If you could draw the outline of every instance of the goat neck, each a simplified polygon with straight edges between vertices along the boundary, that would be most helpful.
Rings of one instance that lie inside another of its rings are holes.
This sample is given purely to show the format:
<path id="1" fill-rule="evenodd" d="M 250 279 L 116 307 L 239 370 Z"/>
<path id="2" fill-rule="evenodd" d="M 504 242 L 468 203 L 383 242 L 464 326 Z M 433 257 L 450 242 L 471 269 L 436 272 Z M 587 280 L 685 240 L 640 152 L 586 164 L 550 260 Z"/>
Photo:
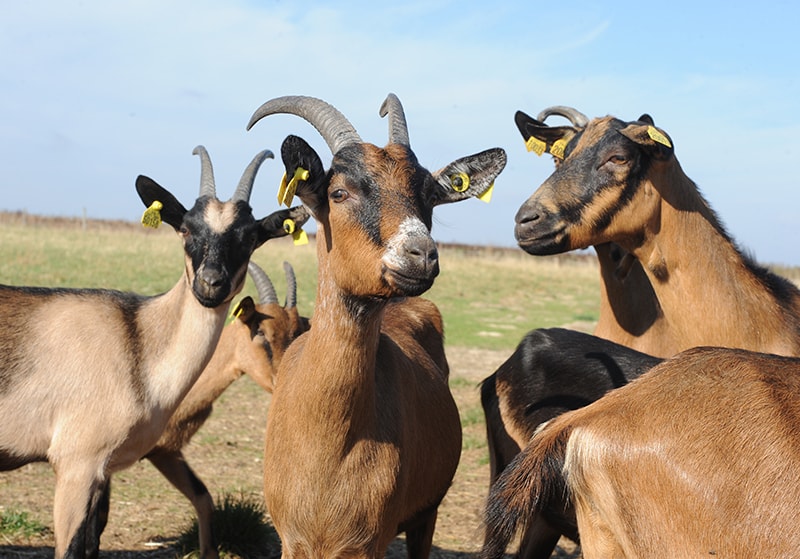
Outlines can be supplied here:
<path id="1" fill-rule="evenodd" d="M 638 349 L 664 357 L 695 345 L 718 345 L 787 354 L 800 353 L 800 291 L 787 281 L 763 270 L 742 254 L 676 158 L 672 141 L 663 130 L 656 128 L 647 114 L 630 123 L 611 117 L 594 119 L 583 126 L 550 127 L 519 112 L 516 120 L 524 137 L 534 139 L 557 157 L 556 170 L 526 201 L 517 212 L 515 234 L 521 247 L 531 254 L 553 254 L 612 242 L 640 263 L 647 280 L 637 283 L 655 297 L 648 301 L 649 311 L 657 328 L 647 334 L 650 345 L 636 345 Z M 634 304 L 622 302 L 622 310 L 634 308 Z M 606 294 L 611 295 L 614 285 L 609 285 Z M 616 293 L 627 293 L 629 289 L 616 289 Z M 612 333 L 614 325 L 603 329 Z M 638 271 L 633 262 L 629 269 Z"/>

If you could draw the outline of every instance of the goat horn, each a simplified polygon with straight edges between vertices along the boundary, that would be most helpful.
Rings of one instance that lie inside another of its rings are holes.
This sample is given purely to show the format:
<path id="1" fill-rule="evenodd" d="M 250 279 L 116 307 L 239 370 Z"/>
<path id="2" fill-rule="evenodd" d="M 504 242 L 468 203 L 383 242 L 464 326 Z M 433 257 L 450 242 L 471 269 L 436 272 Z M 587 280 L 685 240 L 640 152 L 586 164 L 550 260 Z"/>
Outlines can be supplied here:
<path id="1" fill-rule="evenodd" d="M 290 263 L 284 261 L 283 263 L 287 284 L 287 291 L 285 307 L 287 309 L 296 307 L 297 301 L 297 285 L 295 273 Z"/>
<path id="2" fill-rule="evenodd" d="M 562 116 L 570 120 L 573 126 L 577 128 L 584 128 L 588 123 L 588 119 L 584 114 L 573 108 L 565 106 L 553 106 L 543 110 L 538 114 L 537 119 L 542 123 L 548 116 L 555 115 Z"/>
<path id="3" fill-rule="evenodd" d="M 382 118 L 389 115 L 389 142 L 406 146 L 410 146 L 408 130 L 407 124 L 403 108 L 399 99 L 395 94 L 389 93 L 387 97 L 381 105 L 379 113 Z"/>
<path id="4" fill-rule="evenodd" d="M 251 260 L 248 264 L 248 271 L 255 284 L 260 304 L 278 304 L 277 294 L 273 285 L 270 279 L 263 269 L 253 262 Z"/>
<path id="5" fill-rule="evenodd" d="M 265 160 L 274 158 L 274 154 L 269 150 L 263 150 L 256 155 L 246 169 L 241 178 L 236 190 L 232 196 L 231 201 L 241 200 L 249 203 L 249 201 L 256 174 L 261 165 Z"/>
<path id="6" fill-rule="evenodd" d="M 201 159 L 201 169 L 200 190 L 199 197 L 208 196 L 216 199 L 216 193 L 213 169 L 209 155 L 204 146 L 199 145 L 194 148 L 192 153 L 195 155 L 199 155 Z"/>
<path id="7" fill-rule="evenodd" d="M 279 113 L 293 114 L 302 118 L 316 128 L 328 145 L 334 155 L 345 146 L 363 142 L 354 128 L 341 112 L 331 105 L 319 99 L 305 96 L 283 96 L 268 101 L 261 105 L 254 113 L 247 126 L 248 131 L 258 120 L 269 115 Z"/>

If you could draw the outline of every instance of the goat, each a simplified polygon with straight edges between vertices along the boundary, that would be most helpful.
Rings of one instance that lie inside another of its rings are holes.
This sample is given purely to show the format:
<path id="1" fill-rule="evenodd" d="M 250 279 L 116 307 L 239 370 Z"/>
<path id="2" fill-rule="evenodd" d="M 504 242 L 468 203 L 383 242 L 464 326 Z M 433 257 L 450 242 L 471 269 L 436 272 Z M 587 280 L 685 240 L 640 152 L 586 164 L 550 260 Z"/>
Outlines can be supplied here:
<path id="1" fill-rule="evenodd" d="M 248 128 L 267 115 L 284 112 L 302 117 L 319 131 L 334 156 L 327 173 L 315 151 L 301 138 L 289 135 L 280 147 L 287 177 L 295 177 L 296 192 L 317 222 L 318 285 L 313 326 L 289 347 L 279 368 L 279 379 L 268 412 L 264 461 L 266 505 L 281 540 L 283 557 L 382 557 L 395 534 L 405 531 L 409 558 L 429 556 L 438 506 L 448 489 L 460 458 L 461 431 L 458 411 L 448 387 L 441 314 L 433 303 L 417 297 L 430 288 L 439 271 L 438 251 L 430 235 L 433 207 L 485 193 L 506 164 L 505 152 L 499 148 L 462 158 L 433 173 L 420 166 L 410 146 L 405 116 L 397 96 L 390 94 L 380 109 L 381 116 L 389 115 L 389 143 L 384 149 L 364 142 L 341 112 L 320 99 L 296 96 L 272 99 L 255 111 Z"/>
<path id="2" fill-rule="evenodd" d="M 502 557 L 506 546 L 520 524 L 526 523 L 533 511 L 540 512 L 563 506 L 566 494 L 575 510 L 583 557 L 694 557 L 714 555 L 733 558 L 796 556 L 800 541 L 794 514 L 800 501 L 800 474 L 795 466 L 800 456 L 800 359 L 727 348 L 694 348 L 669 359 L 627 385 L 613 391 L 590 405 L 561 415 L 543 426 L 492 487 L 486 509 L 488 537 L 481 556 L 485 559 Z"/>
<path id="3" fill-rule="evenodd" d="M 271 280 L 259 266 L 251 261 L 248 265 L 248 271 L 256 287 L 259 303 L 255 304 L 250 296 L 244 297 L 235 307 L 233 313 L 234 319 L 223 329 L 215 351 L 205 368 L 171 417 L 158 442 L 145 456 L 171 484 L 191 502 L 196 511 L 201 559 L 217 559 L 218 554 L 212 527 L 213 500 L 204 483 L 196 475 L 184 457 L 183 449 L 208 418 L 213 410 L 213 403 L 231 384 L 245 373 L 270 394 L 276 383 L 277 367 L 290 343 L 310 326 L 308 319 L 299 315 L 296 303 L 296 278 L 290 263 L 283 262 L 287 283 L 287 294 L 285 304 L 281 306 Z M 104 494 L 97 512 L 100 516 L 98 528 L 101 533 L 107 519 L 110 494 Z M 104 491 L 110 491 L 110 478 Z"/>
<path id="4" fill-rule="evenodd" d="M 702 195 L 683 171 L 674 154 L 673 143 L 665 131 L 655 127 L 653 119 L 647 114 L 632 123 L 609 117 L 578 121 L 580 125 L 551 127 L 518 111 L 514 117 L 523 137 L 556 153 L 560 161 L 551 176 L 522 204 L 515 218 L 515 235 L 521 248 L 531 254 L 551 254 L 613 242 L 628 254 L 623 259 L 631 265 L 641 266 L 664 319 L 658 319 L 658 336 L 633 332 L 617 342 L 663 358 L 697 345 L 732 347 L 785 355 L 800 355 L 800 291 L 793 283 L 762 268 L 740 251 Z M 624 298 L 639 295 L 640 282 L 629 290 L 623 285 L 607 295 L 610 309 L 623 304 L 628 312 L 635 307 Z"/>
<path id="5" fill-rule="evenodd" d="M 490 474 L 491 486 L 495 484 L 500 474 L 528 442 L 539 425 L 566 411 L 582 407 L 602 397 L 606 392 L 625 385 L 663 360 L 601 338 L 584 333 L 560 328 L 535 329 L 526 335 L 509 358 L 491 375 L 481 383 L 481 402 L 485 416 L 490 460 Z M 548 558 L 562 534 L 576 541 L 578 537 L 574 519 L 566 518 L 561 506 L 552 511 L 546 510 L 534 521 L 527 523 L 530 530 L 524 534 L 520 545 L 519 556 L 540 559 Z"/>
<path id="6" fill-rule="evenodd" d="M 168 191 L 146 176 L 137 177 L 136 190 L 157 224 L 162 219 L 177 231 L 185 249 L 184 270 L 176 285 L 166 293 L 151 297 L 108 290 L 0 286 L 0 466 L 0 470 L 14 469 L 34 461 L 49 461 L 55 472 L 54 523 L 56 559 L 97 557 L 99 536 L 96 509 L 109 475 L 133 464 L 155 445 L 170 417 L 210 359 L 220 335 L 230 301 L 241 290 L 251 252 L 268 240 L 285 235 L 284 220 L 292 219 L 301 224 L 309 217 L 303 208 L 281 210 L 256 222 L 248 202 L 257 169 L 271 153 L 265 150 L 252 159 L 231 199 L 224 203 L 217 199 L 210 157 L 201 145 L 193 151 L 201 157 L 201 190 L 195 205 L 189 211 Z"/>
<path id="7" fill-rule="evenodd" d="M 800 347 L 800 292 L 787 281 L 760 268 L 740 253 L 692 182 L 681 171 L 666 133 L 654 128 L 651 117 L 644 115 L 639 122 L 626 124 L 611 118 L 590 120 L 571 107 L 551 107 L 539 113 L 536 121 L 519 111 L 514 118 L 525 141 L 553 153 L 557 170 L 518 211 L 516 234 L 522 247 L 533 254 L 557 252 L 594 245 L 602 276 L 600 313 L 595 335 L 663 358 L 695 345 L 712 344 L 737 347 L 745 343 L 737 324 L 740 300 L 751 310 L 763 305 L 771 311 L 751 314 L 762 323 L 750 327 L 770 334 L 745 346 L 759 351 L 782 351 L 795 355 Z M 491 455 L 491 484 L 526 443 L 538 424 L 557 414 L 527 416 L 525 428 L 514 427 L 518 436 L 511 438 L 504 420 L 519 421 L 525 408 L 511 411 L 511 405 L 528 406 L 550 391 L 586 393 L 594 376 L 568 387 L 554 372 L 541 372 L 542 364 L 532 361 L 529 369 L 515 373 L 515 384 L 508 383 L 502 396 L 495 393 L 493 376 L 481 385 Z M 532 559 L 550 556 L 559 534 L 542 519 L 528 523 L 531 532 L 523 536 L 520 555 Z M 653 249 L 671 255 L 664 260 L 667 272 L 660 276 L 645 269 L 640 260 Z M 541 352 L 553 351 L 568 356 L 568 361 L 583 353 L 585 348 L 551 338 Z M 707 307 L 693 302 L 698 285 L 716 282 L 723 287 L 714 288 L 713 313 Z M 567 117 L 572 126 L 550 128 L 542 123 L 550 114 Z M 587 403 L 602 396 L 610 387 L 599 382 Z M 716 262 L 713 276 L 699 262 Z M 534 352 L 530 345 L 524 339 L 517 351 Z M 629 380 L 642 370 L 621 371 Z M 576 533 L 574 517 L 566 533 Z M 526 374 L 532 376 L 532 383 L 520 382 Z M 542 375 L 549 385 L 535 384 Z M 691 243 L 692 251 L 678 243 Z M 673 278 L 680 269 L 680 283 Z M 696 254 L 706 248 L 709 255 Z"/>

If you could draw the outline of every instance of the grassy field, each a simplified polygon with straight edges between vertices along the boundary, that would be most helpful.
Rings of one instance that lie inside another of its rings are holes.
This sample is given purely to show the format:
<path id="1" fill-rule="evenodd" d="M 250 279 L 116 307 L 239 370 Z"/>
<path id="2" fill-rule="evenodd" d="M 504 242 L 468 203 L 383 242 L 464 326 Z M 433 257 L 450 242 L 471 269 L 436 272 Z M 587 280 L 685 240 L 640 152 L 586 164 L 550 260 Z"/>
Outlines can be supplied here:
<path id="1" fill-rule="evenodd" d="M 488 460 L 483 419 L 477 385 L 506 359 L 526 331 L 536 327 L 560 325 L 589 330 L 595 321 L 599 295 L 596 268 L 591 257 L 535 259 L 516 249 L 496 249 L 447 246 L 441 249 L 441 274 L 427 296 L 439 305 L 446 322 L 447 352 L 451 367 L 451 387 L 461 415 L 464 434 L 462 459 L 452 487 L 440 510 L 435 540 L 436 556 L 446 558 L 469 556 L 480 547 L 481 509 L 488 485 Z M 156 295 L 170 288 L 181 275 L 182 255 L 180 243 L 170 227 L 147 231 L 137 224 L 46 220 L 22 214 L 0 214 L 0 282 L 6 284 L 75 287 L 101 287 Z M 218 500 L 233 496 L 261 500 L 263 432 L 270 397 L 247 378 L 235 383 L 216 403 L 214 413 L 185 451 L 190 462 Z M 194 510 L 146 461 L 114 476 L 110 521 L 102 540 L 102 557 L 115 559 L 174 558 L 177 552 L 167 547 L 191 522 Z M 53 474 L 47 464 L 34 464 L 0 475 L 0 514 L 12 527 L 0 533 L 0 557 L 36 558 L 52 556 L 52 510 Z M 284 239 L 267 243 L 252 258 L 270 274 L 280 295 L 286 292 L 281 262 L 291 261 L 298 277 L 298 306 L 303 313 L 312 315 L 316 288 L 316 257 L 313 245 L 296 247 Z M 403 556 L 403 539 L 398 539 L 390 554 Z M 243 294 L 256 294 L 248 281 Z"/>
<path id="2" fill-rule="evenodd" d="M 589 330 L 596 320 L 599 301 L 598 273 L 592 257 L 532 257 L 517 249 L 470 248 L 455 245 L 441 247 L 441 273 L 434 286 L 425 296 L 437 303 L 445 319 L 448 345 L 510 351 L 530 328 L 566 325 Z M 144 229 L 139 224 L 91 223 L 85 230 L 78 221 L 65 221 L 54 230 L 52 223 L 7 213 L 0 221 L 0 282 L 9 284 L 72 287 L 103 287 L 148 294 L 157 294 L 171 288 L 181 273 L 182 249 L 172 229 L 166 225 L 157 230 Z M 316 287 L 316 255 L 312 244 L 296 247 L 284 239 L 268 242 L 255 253 L 253 260 L 265 269 L 281 294 L 284 286 L 282 263 L 285 259 L 292 264 L 298 277 L 298 305 L 303 313 L 312 313 Z M 248 281 L 243 294 L 255 294 Z"/>
<path id="3" fill-rule="evenodd" d="M 558 325 L 591 332 L 599 303 L 598 273 L 592 256 L 533 258 L 519 250 L 447 246 L 441 248 L 441 275 L 426 296 L 438 304 L 445 320 L 452 390 L 460 411 L 464 436 L 461 461 L 452 486 L 440 509 L 433 556 L 448 559 L 471 557 L 481 546 L 481 511 L 488 485 L 488 458 L 483 419 L 477 385 L 508 357 L 527 330 Z M 0 213 L 0 284 L 111 288 L 155 295 L 168 289 L 179 279 L 183 260 L 179 241 L 170 227 L 146 231 L 137 224 L 40 219 L 30 215 Z M 186 449 L 186 457 L 219 502 L 231 497 L 261 502 L 263 434 L 270 397 L 246 377 L 232 385 L 216 402 L 214 413 Z M 173 559 L 177 553 L 171 545 L 190 525 L 194 512 L 188 502 L 145 461 L 114 476 L 110 520 L 102 541 L 102 559 Z M 47 464 L 32 464 L 11 472 L 0 473 L 0 558 L 34 559 L 52 557 L 52 516 L 53 474 Z M 285 259 L 293 264 L 298 278 L 298 305 L 302 313 L 312 315 L 316 286 L 316 260 L 313 245 L 295 247 L 287 240 L 269 241 L 253 257 L 271 276 L 280 295 L 286 292 L 282 264 Z M 403 541 L 398 537 L 388 556 L 404 557 Z M 558 556 L 574 557 L 577 551 L 564 541 Z M 800 271 L 780 270 L 797 282 Z M 260 557 L 274 557 L 277 549 L 266 549 Z M 249 281 L 243 294 L 256 295 Z"/>

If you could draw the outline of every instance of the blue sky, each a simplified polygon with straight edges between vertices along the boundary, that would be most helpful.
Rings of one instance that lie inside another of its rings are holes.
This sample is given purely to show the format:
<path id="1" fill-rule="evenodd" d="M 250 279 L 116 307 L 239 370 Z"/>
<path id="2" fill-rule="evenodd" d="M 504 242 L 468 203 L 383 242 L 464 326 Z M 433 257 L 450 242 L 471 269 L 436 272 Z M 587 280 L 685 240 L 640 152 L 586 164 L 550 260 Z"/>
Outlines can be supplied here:
<path id="1" fill-rule="evenodd" d="M 228 196 L 251 157 L 265 147 L 276 152 L 287 133 L 303 135 L 326 159 L 328 150 L 310 126 L 294 116 L 271 116 L 247 133 L 244 128 L 254 109 L 269 98 L 289 94 L 314 95 L 334 104 L 348 117 L 365 140 L 384 146 L 387 126 L 377 110 L 388 92 L 395 92 L 404 103 L 413 147 L 422 164 L 433 171 L 462 156 L 496 146 L 507 149 L 509 160 L 489 205 L 473 200 L 438 209 L 433 234 L 440 241 L 515 246 L 512 220 L 519 206 L 552 171 L 551 161 L 526 152 L 512 119 L 518 108 L 532 114 L 551 104 L 572 105 L 591 117 L 609 114 L 631 121 L 646 111 L 672 136 L 681 166 L 697 184 L 739 244 L 762 262 L 799 265 L 800 181 L 795 170 L 800 159 L 800 9 L 796 2 L 613 2 L 473 2 L 442 0 L 412 0 L 403 3 L 179 0 L 103 1 L 46 1 L 5 3 L 0 20 L 0 209 L 45 214 L 138 220 L 143 208 L 133 187 L 137 174 L 148 174 L 191 205 L 199 186 L 199 160 L 190 154 L 197 143 L 207 146 L 214 164 L 220 196 Z M 277 160 L 263 165 L 251 200 L 257 215 L 276 210 L 275 194 L 282 170 Z"/>

